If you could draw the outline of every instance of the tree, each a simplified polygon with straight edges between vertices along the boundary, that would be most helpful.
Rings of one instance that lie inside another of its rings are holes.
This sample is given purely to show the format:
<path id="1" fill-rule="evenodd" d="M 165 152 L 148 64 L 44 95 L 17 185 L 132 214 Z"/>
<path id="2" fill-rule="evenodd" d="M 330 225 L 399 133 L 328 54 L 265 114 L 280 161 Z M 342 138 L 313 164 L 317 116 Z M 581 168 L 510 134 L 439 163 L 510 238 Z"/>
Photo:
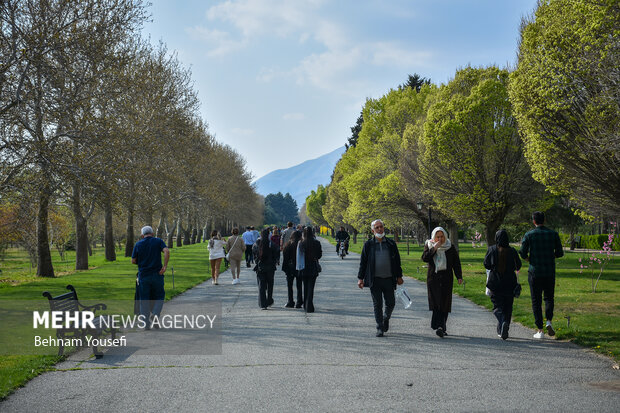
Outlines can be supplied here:
<path id="1" fill-rule="evenodd" d="M 523 155 L 522 144 L 518 134 L 507 92 L 508 72 L 494 67 L 476 69 L 470 67 L 457 71 L 453 80 L 441 88 L 437 99 L 430 108 L 420 144 L 419 166 L 423 185 L 428 196 L 432 198 L 439 209 L 459 222 L 479 222 L 485 224 L 487 244 L 494 245 L 494 236 L 507 214 L 515 205 L 528 203 L 540 189 L 531 177 L 531 172 Z"/>
<path id="2" fill-rule="evenodd" d="M 348 142 L 345 146 L 347 150 L 351 147 L 356 147 L 357 143 L 360 131 L 361 132 L 364 119 L 363 118 L 363 111 L 362 111 L 357 119 L 356 124 L 352 127 L 350 128 L 352 133 L 351 137 L 348 138 Z"/>
<path id="3" fill-rule="evenodd" d="M 398 87 L 400 90 L 408 88 L 415 90 L 419 93 L 423 85 L 431 85 L 431 79 L 421 77 L 416 73 L 413 75 L 408 75 L 408 78 L 406 82 Z"/>
<path id="4" fill-rule="evenodd" d="M 620 4 L 615 0 L 554 0 L 540 2 L 534 16 L 522 21 L 517 69 L 511 74 L 510 95 L 525 144 L 525 155 L 533 171 L 534 178 L 556 194 L 568 194 L 573 202 L 591 215 L 598 216 L 602 213 L 620 214 L 620 96 L 618 63 L 620 59 Z"/>
<path id="5" fill-rule="evenodd" d="M 323 206 L 325 205 L 326 195 L 326 188 L 322 185 L 318 185 L 317 189 L 316 191 L 312 190 L 310 195 L 306 198 L 306 202 L 305 204 L 307 216 L 312 220 L 315 225 L 330 226 L 326 220 L 323 215 Z"/>
<path id="6" fill-rule="evenodd" d="M 297 222 L 298 220 L 298 211 L 296 202 L 288 192 L 284 196 L 280 191 L 276 194 L 270 194 L 265 197 L 265 222 L 268 224 L 285 225 L 288 221 Z"/>

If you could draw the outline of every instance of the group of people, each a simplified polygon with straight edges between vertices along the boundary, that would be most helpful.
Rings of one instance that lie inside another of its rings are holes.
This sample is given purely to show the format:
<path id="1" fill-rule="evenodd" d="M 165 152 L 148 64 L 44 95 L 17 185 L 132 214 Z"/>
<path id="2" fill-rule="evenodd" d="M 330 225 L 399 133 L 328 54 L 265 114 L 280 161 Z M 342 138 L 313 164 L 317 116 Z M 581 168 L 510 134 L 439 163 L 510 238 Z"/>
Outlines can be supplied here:
<path id="1" fill-rule="evenodd" d="M 555 259 L 563 256 L 563 249 L 558 233 L 546 227 L 544 212 L 533 212 L 532 219 L 535 228 L 524 235 L 519 252 L 510 246 L 508 233 L 502 229 L 495 234 L 495 244 L 488 248 L 483 264 L 489 273 L 487 282 L 493 307 L 493 313 L 497 319 L 497 333 L 504 341 L 508 338 L 514 298 L 519 296 L 521 288 L 517 278 L 521 265 L 520 257 L 529 262 L 528 278 L 531 294 L 532 309 L 538 331 L 533 335 L 535 339 L 544 339 L 542 307 L 543 295 L 545 304 L 546 331 L 549 336 L 556 335 L 552 324 L 554 305 Z M 394 241 L 385 237 L 383 222 L 375 219 L 370 226 L 374 236 L 363 245 L 358 274 L 358 288 L 370 287 L 374 310 L 377 337 L 382 337 L 389 329 L 389 323 L 395 304 L 395 291 L 398 285 L 403 284 L 402 271 L 398 249 Z M 439 337 L 447 336 L 447 319 L 451 310 L 453 283 L 455 277 L 459 285 L 463 283 L 462 270 L 458 251 L 449 239 L 448 232 L 441 227 L 436 227 L 431 234 L 431 238 L 425 242 L 422 259 L 427 264 L 427 288 L 429 311 L 431 311 L 431 327 Z"/>
<path id="2" fill-rule="evenodd" d="M 222 259 L 226 257 L 230 264 L 232 279 L 232 284 L 240 284 L 240 269 L 244 251 L 247 268 L 254 264 L 253 268 L 256 273 L 258 288 L 258 303 L 260 308 L 265 310 L 274 304 L 273 293 L 275 272 L 280 263 L 282 271 L 286 274 L 288 299 L 285 308 L 304 308 L 306 312 L 314 312 L 314 287 L 320 271 L 319 261 L 322 256 L 321 243 L 315 238 L 314 229 L 310 226 L 304 227 L 299 225 L 295 229 L 292 222 L 288 222 L 286 229 L 280 234 L 279 228 L 265 228 L 259 233 L 252 227 L 247 227 L 245 232 L 240 236 L 237 228 L 233 229 L 231 237 L 224 241 L 218 231 L 212 231 L 208 246 L 213 285 L 218 285 L 219 271 Z M 297 292 L 296 301 L 293 289 L 295 284 Z"/>
<path id="3" fill-rule="evenodd" d="M 273 293 L 275 271 L 280 262 L 287 279 L 288 300 L 285 307 L 304 308 L 306 312 L 314 312 L 314 287 L 321 268 L 319 261 L 322 256 L 321 244 L 316 238 L 312 227 L 294 228 L 290 221 L 281 236 L 277 228 L 265 228 L 256 238 L 251 227 L 240 237 L 237 227 L 225 242 L 217 231 L 213 231 L 208 245 L 212 274 L 212 283 L 217 286 L 221 261 L 225 257 L 229 260 L 233 284 L 239 284 L 240 269 L 244 251 L 247 266 L 254 262 L 257 280 L 259 307 L 264 310 L 274 304 Z M 544 212 L 533 212 L 532 219 L 535 228 L 524 235 L 519 252 L 509 245 L 509 235 L 503 228 L 495 234 L 495 244 L 488 248 L 483 264 L 488 271 L 487 284 L 493 306 L 493 313 L 497 319 L 497 334 L 504 340 L 508 338 L 514 298 L 521 292 L 517 277 L 522 264 L 521 258 L 529 262 L 528 275 L 533 313 L 537 330 L 533 337 L 541 340 L 547 334 L 551 336 L 556 334 L 552 324 L 554 307 L 555 273 L 555 259 L 563 256 L 563 249 L 558 233 L 546 227 Z M 370 288 L 376 325 L 376 336 L 381 337 L 389 330 L 390 319 L 395 306 L 395 289 L 404 282 L 399 251 L 395 242 L 385 236 L 384 223 L 378 219 L 371 223 L 372 237 L 363 245 L 358 274 L 358 288 Z M 431 313 L 431 327 L 439 337 L 447 336 L 447 319 L 451 311 L 453 280 L 464 283 L 458 250 L 450 241 L 448 232 L 441 227 L 436 227 L 423 247 L 422 260 L 428 264 L 427 277 L 428 306 Z M 131 261 L 139 267 L 137 293 L 140 298 L 140 313 L 145 316 L 159 316 L 165 296 L 163 277 L 166 270 L 170 253 L 163 240 L 155 237 L 149 225 L 142 228 L 142 238 L 134 247 Z M 546 322 L 543 326 L 542 303 L 544 299 Z M 293 289 L 295 284 L 297 290 L 296 301 Z M 163 266 L 160 258 L 163 251 L 164 257 Z M 249 249 L 248 241 L 254 241 Z"/>

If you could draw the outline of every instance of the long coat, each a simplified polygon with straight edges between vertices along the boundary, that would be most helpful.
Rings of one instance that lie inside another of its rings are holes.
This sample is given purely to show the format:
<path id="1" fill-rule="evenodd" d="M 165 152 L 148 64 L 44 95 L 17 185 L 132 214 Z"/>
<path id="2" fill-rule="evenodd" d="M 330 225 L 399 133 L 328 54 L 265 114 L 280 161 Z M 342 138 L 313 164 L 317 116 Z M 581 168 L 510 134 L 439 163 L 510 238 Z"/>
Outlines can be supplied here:
<path id="1" fill-rule="evenodd" d="M 228 238 L 226 245 L 226 251 L 230 252 L 230 258 L 237 261 L 241 261 L 243 257 L 243 254 L 245 250 L 245 243 L 240 235 L 233 235 Z"/>
<path id="2" fill-rule="evenodd" d="M 436 253 L 433 249 L 429 249 L 426 243 L 421 260 L 428 263 L 427 280 L 427 288 L 428 294 L 429 310 L 437 310 L 446 313 L 451 312 L 452 295 L 453 285 L 453 274 L 458 279 L 462 279 L 462 272 L 460 260 L 457 250 L 453 245 L 445 251 L 447 264 L 447 268 L 436 273 L 433 257 Z"/>

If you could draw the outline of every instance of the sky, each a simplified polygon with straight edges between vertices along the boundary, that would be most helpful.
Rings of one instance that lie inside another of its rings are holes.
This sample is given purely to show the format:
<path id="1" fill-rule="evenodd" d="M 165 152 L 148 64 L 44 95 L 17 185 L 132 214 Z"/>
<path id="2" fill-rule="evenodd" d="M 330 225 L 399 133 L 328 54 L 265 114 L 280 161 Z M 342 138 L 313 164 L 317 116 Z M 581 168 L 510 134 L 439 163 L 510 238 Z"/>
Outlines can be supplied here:
<path id="1" fill-rule="evenodd" d="M 537 0 L 209 0 L 151 0 L 151 21 L 144 26 L 143 32 L 154 44 L 162 40 L 190 70 L 201 102 L 201 115 L 217 140 L 230 146 L 242 155 L 255 180 L 276 169 L 287 168 L 330 152 L 345 144 L 366 100 L 379 97 L 406 81 L 407 75 L 416 73 L 436 84 L 448 83 L 458 69 L 469 65 L 510 67 L 515 65 L 521 18 L 534 10 Z"/>

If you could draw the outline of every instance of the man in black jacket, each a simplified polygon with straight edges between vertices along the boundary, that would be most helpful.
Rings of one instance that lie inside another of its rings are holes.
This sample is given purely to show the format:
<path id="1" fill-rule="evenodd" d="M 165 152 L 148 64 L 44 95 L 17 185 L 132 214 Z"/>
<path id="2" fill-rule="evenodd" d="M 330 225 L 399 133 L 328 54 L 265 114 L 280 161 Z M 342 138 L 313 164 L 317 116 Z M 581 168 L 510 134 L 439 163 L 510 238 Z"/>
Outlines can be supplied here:
<path id="1" fill-rule="evenodd" d="M 339 242 L 343 240 L 344 244 L 346 254 L 348 254 L 349 242 L 350 236 L 343 226 L 341 226 L 339 231 L 336 234 L 335 241 L 336 239 L 336 252 L 338 253 Z"/>
<path id="2" fill-rule="evenodd" d="M 365 286 L 370 288 L 373 304 L 377 330 L 376 337 L 382 337 L 389 328 L 389 320 L 395 305 L 395 298 L 394 291 L 397 285 L 403 284 L 401 262 L 399 253 L 396 243 L 392 240 L 385 237 L 383 221 L 379 220 L 372 221 L 371 228 L 375 236 L 366 242 L 363 247 L 358 275 L 358 286 L 361 290 Z M 382 306 L 385 299 L 385 314 Z"/>

